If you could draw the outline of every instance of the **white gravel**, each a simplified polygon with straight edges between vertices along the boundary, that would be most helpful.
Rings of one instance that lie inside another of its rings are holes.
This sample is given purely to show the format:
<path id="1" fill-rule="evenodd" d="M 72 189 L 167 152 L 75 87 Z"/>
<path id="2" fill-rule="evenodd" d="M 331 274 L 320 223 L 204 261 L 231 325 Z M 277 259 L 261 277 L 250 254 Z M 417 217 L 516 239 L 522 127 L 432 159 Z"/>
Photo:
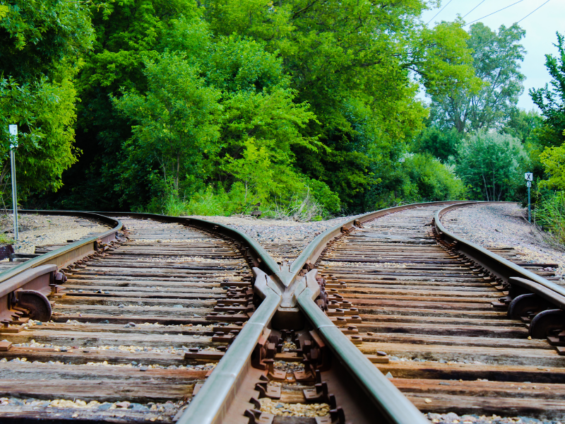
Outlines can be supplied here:
<path id="1" fill-rule="evenodd" d="M 34 253 L 36 246 L 67 244 L 69 240 L 76 241 L 86 237 L 91 234 L 106 232 L 110 227 L 95 221 L 77 217 L 69 216 L 22 214 L 19 217 L 19 241 L 14 246 L 15 253 Z M 0 231 L 10 238 L 13 238 L 13 226 L 12 215 L 0 215 Z"/>
<path id="2" fill-rule="evenodd" d="M 555 263 L 559 265 L 555 274 L 561 277 L 559 284 L 564 284 L 563 277 L 565 270 L 565 254 L 563 250 L 548 243 L 546 235 L 535 227 L 527 222 L 527 210 L 514 203 L 500 203 L 468 206 L 457 209 L 444 215 L 442 221 L 446 228 L 470 241 L 487 248 L 513 247 L 523 262 L 536 263 Z"/>
<path id="3" fill-rule="evenodd" d="M 341 224 L 354 218 L 356 216 L 341 217 L 323 221 L 307 222 L 308 223 L 289 220 L 261 219 L 246 217 L 204 216 L 192 216 L 188 218 L 197 218 L 225 225 L 240 231 L 259 242 L 273 257 L 276 261 L 293 261 L 302 251 L 316 236 L 329 229 Z"/>

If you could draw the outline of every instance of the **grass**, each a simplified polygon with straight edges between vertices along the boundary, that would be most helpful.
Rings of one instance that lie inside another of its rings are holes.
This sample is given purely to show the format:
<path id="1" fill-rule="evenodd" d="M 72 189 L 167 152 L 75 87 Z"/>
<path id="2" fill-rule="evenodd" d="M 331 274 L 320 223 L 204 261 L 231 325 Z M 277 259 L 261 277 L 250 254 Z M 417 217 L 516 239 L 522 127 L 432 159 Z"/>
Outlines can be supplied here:
<path id="1" fill-rule="evenodd" d="M 3 233 L 0 233 L 0 245 L 11 244 L 15 243 L 14 242 L 14 240 Z"/>
<path id="2" fill-rule="evenodd" d="M 556 243 L 562 246 L 565 245 L 565 192 L 561 191 L 562 192 L 556 192 L 545 197 L 534 212 L 534 217 L 536 224 L 542 227 Z"/>

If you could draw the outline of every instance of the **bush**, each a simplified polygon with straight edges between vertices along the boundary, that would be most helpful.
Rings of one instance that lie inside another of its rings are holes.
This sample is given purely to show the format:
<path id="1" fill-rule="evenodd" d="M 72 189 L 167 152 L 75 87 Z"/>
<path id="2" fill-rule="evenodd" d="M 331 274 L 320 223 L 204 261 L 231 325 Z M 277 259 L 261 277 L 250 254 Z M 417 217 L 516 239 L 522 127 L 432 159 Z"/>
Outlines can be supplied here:
<path id="1" fill-rule="evenodd" d="M 542 226 L 542 228 L 550 233 L 558 243 L 565 244 L 565 191 L 559 191 L 544 197 L 534 212 L 534 219 L 537 224 Z"/>
<path id="2" fill-rule="evenodd" d="M 456 157 L 459 144 L 460 144 L 463 136 L 454 128 L 447 130 L 439 128 L 435 126 L 431 126 L 424 129 L 414 140 L 412 144 L 412 150 L 416 153 L 428 153 L 442 162 L 445 163 L 452 157 Z"/>
<path id="3" fill-rule="evenodd" d="M 236 182 L 232 185 L 230 190 L 226 192 L 221 185 L 215 188 L 211 185 L 199 192 L 195 193 L 188 199 L 183 199 L 172 189 L 163 197 L 155 197 L 148 206 L 147 211 L 154 213 L 160 213 L 173 216 L 189 215 L 206 216 L 227 216 L 241 214 L 249 215 L 256 207 L 258 197 L 240 182 Z M 331 217 L 335 213 L 340 211 L 340 205 L 338 196 L 329 190 L 326 184 L 313 180 L 304 183 L 300 190 L 289 198 L 282 199 L 274 197 L 263 200 L 258 208 L 262 213 L 262 217 L 277 219 L 293 219 L 299 221 L 316 221 Z"/>
<path id="4" fill-rule="evenodd" d="M 518 139 L 509 135 L 482 131 L 478 131 L 460 144 L 458 151 L 459 156 L 456 168 L 458 174 L 467 185 L 473 198 L 490 201 L 515 200 L 518 187 L 523 185 L 523 173 L 528 171 L 530 161 L 523 146 Z"/>
<path id="5" fill-rule="evenodd" d="M 409 177 L 411 182 L 415 185 L 417 196 L 413 201 L 431 201 L 456 200 L 465 198 L 466 190 L 464 183 L 454 173 L 452 167 L 443 164 L 429 154 L 415 154 L 406 158 L 405 163 L 406 172 Z"/>

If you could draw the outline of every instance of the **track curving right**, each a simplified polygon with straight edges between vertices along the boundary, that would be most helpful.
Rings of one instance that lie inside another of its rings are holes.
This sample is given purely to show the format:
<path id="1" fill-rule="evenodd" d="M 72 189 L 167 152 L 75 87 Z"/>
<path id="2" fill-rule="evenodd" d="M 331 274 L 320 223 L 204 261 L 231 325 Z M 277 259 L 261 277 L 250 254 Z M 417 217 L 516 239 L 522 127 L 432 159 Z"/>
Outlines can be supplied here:
<path id="1" fill-rule="evenodd" d="M 494 307 L 508 292 L 490 275 L 463 256 L 449 251 L 436 241 L 432 222 L 438 206 L 433 205 L 402 211 L 371 221 L 335 242 L 319 260 L 317 265 L 321 274 L 333 288 L 328 289 L 328 315 L 366 356 L 381 351 L 388 353 L 390 363 L 376 365 L 422 412 L 512 416 L 523 415 L 546 419 L 563 420 L 565 416 L 565 360 L 547 340 L 530 339 L 527 325 L 521 320 L 508 318 L 507 312 Z"/>

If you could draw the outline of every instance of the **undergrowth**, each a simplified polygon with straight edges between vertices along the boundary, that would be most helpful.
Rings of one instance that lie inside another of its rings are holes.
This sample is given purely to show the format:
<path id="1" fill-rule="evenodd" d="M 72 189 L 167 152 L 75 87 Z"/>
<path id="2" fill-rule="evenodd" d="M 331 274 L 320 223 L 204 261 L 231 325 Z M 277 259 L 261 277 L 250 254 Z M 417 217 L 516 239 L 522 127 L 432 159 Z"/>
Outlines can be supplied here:
<path id="1" fill-rule="evenodd" d="M 221 190 L 214 190 L 210 188 L 202 192 L 194 194 L 188 199 L 183 199 L 175 193 L 168 194 L 162 202 L 156 200 L 149 205 L 148 212 L 159 213 L 174 216 L 185 216 L 189 215 L 204 216 L 218 216 L 249 215 L 255 211 L 261 211 L 261 218 L 267 218 L 285 220 L 292 220 L 304 222 L 321 220 L 330 218 L 334 215 L 314 197 L 310 190 L 293 196 L 288 199 L 275 199 L 260 202 L 256 202 L 257 198 L 250 197 L 237 187 L 228 192 Z"/>
<path id="2" fill-rule="evenodd" d="M 560 191 L 545 196 L 534 212 L 534 217 L 536 224 L 540 226 L 560 245 L 565 245 L 565 191 Z"/>

